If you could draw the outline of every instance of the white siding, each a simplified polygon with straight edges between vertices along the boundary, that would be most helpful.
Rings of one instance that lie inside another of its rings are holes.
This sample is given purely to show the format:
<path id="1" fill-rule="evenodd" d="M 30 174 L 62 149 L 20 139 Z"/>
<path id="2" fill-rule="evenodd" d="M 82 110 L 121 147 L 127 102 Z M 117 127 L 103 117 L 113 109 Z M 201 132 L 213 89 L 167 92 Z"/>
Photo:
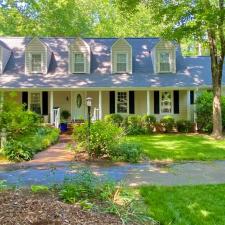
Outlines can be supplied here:
<path id="1" fill-rule="evenodd" d="M 90 48 L 86 42 L 80 38 L 77 38 L 69 47 L 69 62 L 70 60 L 69 67 L 70 73 L 74 73 L 74 53 L 84 53 L 85 69 L 84 73 L 90 73 L 91 57 Z"/>
<path id="2" fill-rule="evenodd" d="M 153 62 L 154 72 L 156 73 L 160 73 L 160 66 L 159 59 L 158 55 L 160 51 L 165 51 L 165 50 L 169 52 L 170 56 L 170 60 L 171 73 L 176 73 L 176 48 L 174 44 L 168 41 L 160 40 L 160 41 L 155 47 L 153 50 L 152 54 L 153 60 L 152 58 Z"/>
<path id="3" fill-rule="evenodd" d="M 117 53 L 126 53 L 128 57 L 127 71 L 128 73 L 132 73 L 132 48 L 128 42 L 125 39 L 121 38 L 122 39 L 118 39 L 113 45 L 111 51 L 112 51 L 111 54 L 112 72 L 113 73 L 117 73 L 117 58 L 116 60 Z"/>
<path id="4" fill-rule="evenodd" d="M 49 65 L 50 63 L 51 57 L 51 53 L 47 46 L 44 45 L 39 39 L 35 37 L 30 42 L 26 47 L 25 54 L 25 73 L 29 73 L 28 74 L 32 73 L 31 66 L 31 54 L 34 53 L 40 53 L 42 56 L 42 72 L 43 74 L 47 74 Z"/>

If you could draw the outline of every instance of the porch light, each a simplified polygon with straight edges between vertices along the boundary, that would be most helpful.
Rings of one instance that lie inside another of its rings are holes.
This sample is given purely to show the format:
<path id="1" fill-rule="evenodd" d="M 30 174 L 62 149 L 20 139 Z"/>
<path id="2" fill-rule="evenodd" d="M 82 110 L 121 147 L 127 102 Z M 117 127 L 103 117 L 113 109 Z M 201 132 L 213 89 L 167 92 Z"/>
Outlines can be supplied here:
<path id="1" fill-rule="evenodd" d="M 87 97 L 86 99 L 86 103 L 88 107 L 91 107 L 92 105 L 92 98 L 91 97 Z"/>

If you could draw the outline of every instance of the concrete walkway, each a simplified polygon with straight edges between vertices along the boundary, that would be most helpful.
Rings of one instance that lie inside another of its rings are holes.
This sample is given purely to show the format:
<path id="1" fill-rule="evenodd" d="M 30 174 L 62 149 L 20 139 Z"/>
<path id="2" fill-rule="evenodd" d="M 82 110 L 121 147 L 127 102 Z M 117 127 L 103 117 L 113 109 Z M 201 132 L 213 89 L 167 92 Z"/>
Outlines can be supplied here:
<path id="1" fill-rule="evenodd" d="M 145 162 L 137 164 L 125 164 L 127 163 L 115 164 L 89 163 L 89 164 L 75 162 L 55 163 L 44 165 L 29 166 L 14 170 L 8 170 L 9 168 L 0 171 L 0 180 L 5 180 L 10 184 L 21 186 L 28 186 L 32 184 L 43 184 L 48 185 L 59 184 L 63 182 L 65 178 L 71 178 L 76 175 L 78 170 L 83 167 L 88 167 L 96 174 L 105 178 L 109 178 L 116 181 L 122 181 L 131 186 L 135 186 L 147 184 L 150 185 L 184 185 L 207 184 L 214 184 L 225 183 L 225 161 L 216 161 L 208 163 L 202 162 L 193 162 L 172 164 L 165 168 L 159 167 L 150 162 Z"/>
<path id="2" fill-rule="evenodd" d="M 0 165 L 0 181 L 5 180 L 10 184 L 18 186 L 28 186 L 34 184 L 42 184 L 49 185 L 60 184 L 67 178 L 71 178 L 76 175 L 77 171 L 81 168 L 86 167 L 90 169 L 95 174 L 104 178 L 108 178 L 119 182 L 121 181 L 131 186 L 146 185 L 144 184 L 153 185 L 184 185 L 207 184 L 214 184 L 225 183 L 225 161 L 201 162 L 194 162 L 176 163 L 163 167 L 158 165 L 153 162 L 143 162 L 138 164 L 118 163 L 110 163 L 104 162 L 88 163 L 74 162 L 74 153 L 68 150 L 68 144 L 73 144 L 70 135 L 61 135 L 58 143 L 50 147 L 45 151 L 38 153 L 32 161 L 5 165 Z"/>

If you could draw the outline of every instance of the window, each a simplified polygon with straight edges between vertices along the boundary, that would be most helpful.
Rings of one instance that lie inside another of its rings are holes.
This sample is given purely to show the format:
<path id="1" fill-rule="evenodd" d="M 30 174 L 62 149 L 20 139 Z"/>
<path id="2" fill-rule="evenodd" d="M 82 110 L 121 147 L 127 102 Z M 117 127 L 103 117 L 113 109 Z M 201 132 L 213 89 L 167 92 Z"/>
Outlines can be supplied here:
<path id="1" fill-rule="evenodd" d="M 127 92 L 117 92 L 117 105 L 116 103 L 117 109 L 117 113 L 127 113 L 128 111 L 128 97 Z"/>
<path id="2" fill-rule="evenodd" d="M 172 92 L 164 91 L 166 92 L 161 92 L 160 107 L 161 113 L 163 114 L 172 113 Z"/>
<path id="3" fill-rule="evenodd" d="M 127 72 L 127 54 L 125 53 L 118 53 L 117 56 L 117 72 Z"/>
<path id="4" fill-rule="evenodd" d="M 41 114 L 41 97 L 40 93 L 31 93 L 30 100 L 30 110 L 39 114 Z"/>
<path id="5" fill-rule="evenodd" d="M 161 72 L 170 72 L 170 57 L 169 52 L 160 52 L 159 54 L 160 68 L 159 67 L 160 71 Z"/>
<path id="6" fill-rule="evenodd" d="M 84 56 L 84 54 L 82 53 L 75 53 L 74 56 L 74 73 L 84 73 L 85 71 Z"/>
<path id="7" fill-rule="evenodd" d="M 42 58 L 41 54 L 37 53 L 39 54 L 32 54 L 31 57 L 31 71 L 34 73 L 38 73 L 42 72 Z"/>

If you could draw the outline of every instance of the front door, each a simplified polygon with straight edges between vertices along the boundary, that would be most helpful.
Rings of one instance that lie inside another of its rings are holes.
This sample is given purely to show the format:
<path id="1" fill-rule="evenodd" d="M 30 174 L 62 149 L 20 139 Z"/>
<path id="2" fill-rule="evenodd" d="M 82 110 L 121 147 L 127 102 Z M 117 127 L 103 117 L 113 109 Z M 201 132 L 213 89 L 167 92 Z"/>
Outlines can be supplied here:
<path id="1" fill-rule="evenodd" d="M 75 120 L 80 120 L 85 119 L 85 93 L 83 92 L 75 92 L 74 95 L 74 108 L 75 106 L 74 110 L 75 114 L 74 116 Z"/>

